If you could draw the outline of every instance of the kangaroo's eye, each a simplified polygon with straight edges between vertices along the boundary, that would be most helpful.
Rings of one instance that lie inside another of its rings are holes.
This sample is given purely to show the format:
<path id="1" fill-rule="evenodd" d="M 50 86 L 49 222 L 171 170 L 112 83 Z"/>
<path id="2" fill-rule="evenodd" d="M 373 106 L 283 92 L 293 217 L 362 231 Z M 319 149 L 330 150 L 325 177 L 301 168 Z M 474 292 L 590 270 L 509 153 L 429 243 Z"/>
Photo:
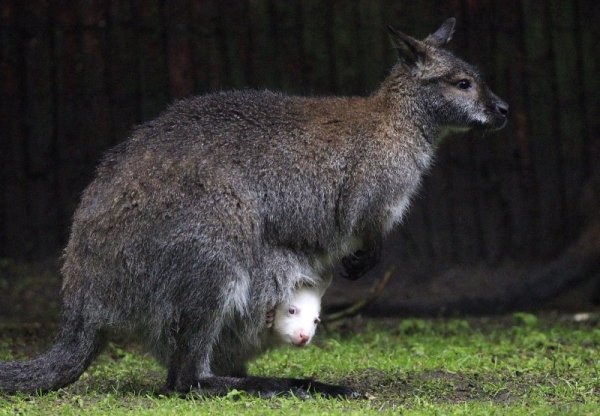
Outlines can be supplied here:
<path id="1" fill-rule="evenodd" d="M 456 87 L 460 89 L 465 90 L 469 89 L 471 86 L 472 85 L 470 81 L 466 79 L 462 79 L 464 80 L 461 80 L 456 83 Z"/>
<path id="2" fill-rule="evenodd" d="M 314 321 L 315 326 L 316 325 L 320 323 L 322 321 L 318 318 L 317 317 Z"/>
<path id="3" fill-rule="evenodd" d="M 290 315 L 294 315 L 296 313 L 296 309 L 294 307 L 290 307 L 288 310 L 288 312 Z"/>

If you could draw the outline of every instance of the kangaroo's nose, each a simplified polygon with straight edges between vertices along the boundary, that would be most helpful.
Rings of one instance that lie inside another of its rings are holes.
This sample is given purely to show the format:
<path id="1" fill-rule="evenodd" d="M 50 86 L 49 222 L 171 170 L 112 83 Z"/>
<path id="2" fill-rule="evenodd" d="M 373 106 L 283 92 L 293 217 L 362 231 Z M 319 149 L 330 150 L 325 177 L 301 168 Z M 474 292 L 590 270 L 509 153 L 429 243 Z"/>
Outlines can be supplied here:
<path id="1" fill-rule="evenodd" d="M 495 108 L 498 113 L 504 117 L 507 117 L 509 108 L 508 104 L 504 102 L 500 101 L 495 104 Z"/>

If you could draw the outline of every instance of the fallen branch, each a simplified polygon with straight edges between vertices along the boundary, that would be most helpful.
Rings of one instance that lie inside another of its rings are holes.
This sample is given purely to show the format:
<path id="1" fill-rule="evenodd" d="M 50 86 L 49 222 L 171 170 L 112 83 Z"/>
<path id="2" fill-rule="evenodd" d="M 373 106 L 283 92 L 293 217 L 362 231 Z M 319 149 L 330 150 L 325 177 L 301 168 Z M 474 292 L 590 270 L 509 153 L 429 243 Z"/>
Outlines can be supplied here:
<path id="1" fill-rule="evenodd" d="M 383 275 L 381 279 L 377 280 L 370 289 L 367 297 L 358 301 L 346 308 L 337 312 L 329 314 L 324 318 L 324 322 L 328 323 L 332 322 L 356 315 L 362 309 L 379 297 L 385 288 L 392 276 L 395 270 L 395 266 L 391 266 Z"/>

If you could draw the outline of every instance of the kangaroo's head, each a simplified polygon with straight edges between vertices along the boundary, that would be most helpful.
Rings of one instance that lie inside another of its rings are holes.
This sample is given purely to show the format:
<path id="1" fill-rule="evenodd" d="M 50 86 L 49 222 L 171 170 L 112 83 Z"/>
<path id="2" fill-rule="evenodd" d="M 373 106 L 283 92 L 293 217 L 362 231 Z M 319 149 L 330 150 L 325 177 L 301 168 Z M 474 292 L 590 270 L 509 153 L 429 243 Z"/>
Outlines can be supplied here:
<path id="1" fill-rule="evenodd" d="M 428 118 L 436 123 L 439 130 L 479 128 L 487 130 L 501 129 L 507 122 L 508 105 L 490 90 L 475 67 L 458 58 L 442 47 L 450 41 L 454 31 L 455 19 L 451 18 L 444 22 L 438 30 L 423 40 L 419 40 L 390 28 L 393 43 L 399 54 L 399 62 L 392 70 L 384 85 L 389 94 L 398 94 L 397 100 L 407 100 L 406 94 L 412 95 L 417 105 L 425 109 Z"/>

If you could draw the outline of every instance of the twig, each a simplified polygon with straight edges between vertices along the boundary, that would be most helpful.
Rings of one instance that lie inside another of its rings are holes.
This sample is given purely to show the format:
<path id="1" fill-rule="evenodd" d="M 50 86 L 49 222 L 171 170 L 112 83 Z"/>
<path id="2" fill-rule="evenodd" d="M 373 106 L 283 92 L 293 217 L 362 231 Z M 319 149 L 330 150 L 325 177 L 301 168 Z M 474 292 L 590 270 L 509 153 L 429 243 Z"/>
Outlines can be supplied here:
<path id="1" fill-rule="evenodd" d="M 324 322 L 328 323 L 352 316 L 356 315 L 359 311 L 375 300 L 382 293 L 392 276 L 395 270 L 395 266 L 391 266 L 384 274 L 381 279 L 377 280 L 373 286 L 370 289 L 367 297 L 358 301 L 346 308 L 337 312 L 329 314 L 325 317 Z"/>

